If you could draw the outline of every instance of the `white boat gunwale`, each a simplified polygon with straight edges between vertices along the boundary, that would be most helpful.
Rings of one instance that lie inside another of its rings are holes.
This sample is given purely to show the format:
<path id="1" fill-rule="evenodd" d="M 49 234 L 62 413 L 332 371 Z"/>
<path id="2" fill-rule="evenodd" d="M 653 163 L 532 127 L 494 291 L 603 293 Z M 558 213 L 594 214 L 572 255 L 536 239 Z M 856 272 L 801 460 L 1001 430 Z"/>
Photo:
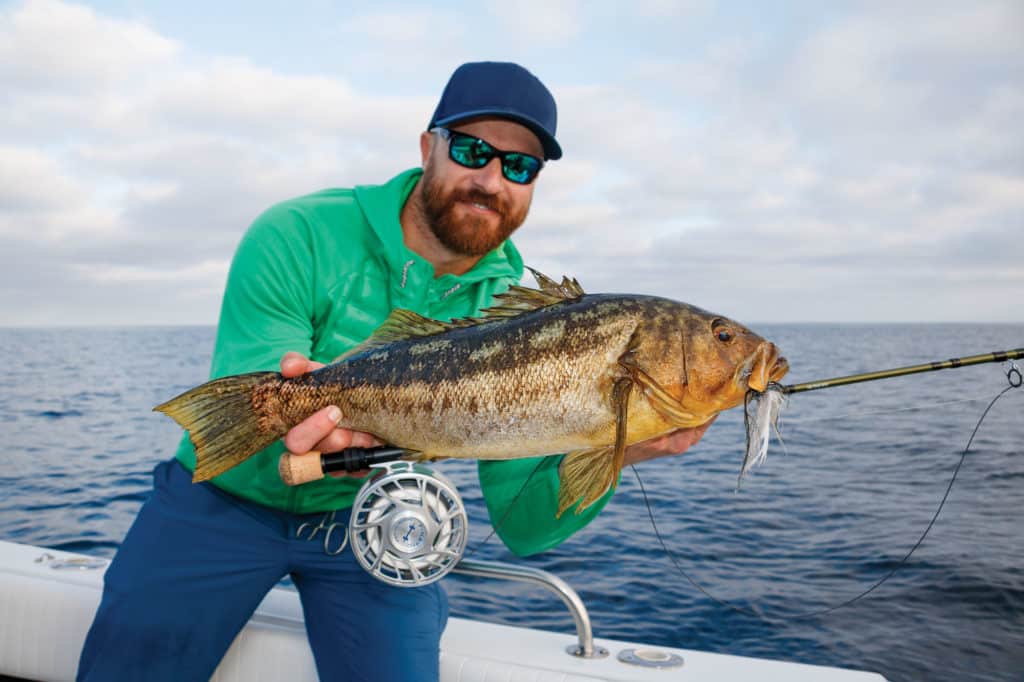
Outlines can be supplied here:
<path id="1" fill-rule="evenodd" d="M 875 673 L 650 645 L 600 638 L 593 639 L 595 647 L 609 650 L 608 657 L 583 658 L 565 653 L 581 645 L 578 636 L 454 617 L 450 618 L 441 643 L 441 682 L 482 682 L 486 680 L 588 682 L 638 682 L 674 680 L 726 682 L 755 679 L 766 682 L 877 682 L 885 678 Z M 0 540 L 0 675 L 29 680 L 74 680 L 78 653 L 100 598 L 104 566 L 90 570 L 75 567 L 91 558 L 84 555 Z M 317 680 L 316 670 L 306 637 L 298 595 L 292 590 L 276 587 L 270 591 L 224 657 L 212 680 L 262 682 Z M 665 669 L 640 667 L 619 660 L 620 652 L 639 649 L 658 652 L 644 655 L 656 660 L 675 655 L 683 658 L 682 666 Z"/>

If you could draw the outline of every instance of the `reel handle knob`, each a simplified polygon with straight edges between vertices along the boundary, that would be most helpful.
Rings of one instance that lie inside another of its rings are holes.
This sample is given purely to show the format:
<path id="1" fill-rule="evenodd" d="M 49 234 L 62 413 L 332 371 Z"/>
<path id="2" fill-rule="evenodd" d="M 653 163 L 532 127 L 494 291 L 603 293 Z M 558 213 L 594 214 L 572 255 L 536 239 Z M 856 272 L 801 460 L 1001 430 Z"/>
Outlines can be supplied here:
<path id="1" fill-rule="evenodd" d="M 370 468 L 372 465 L 396 460 L 407 454 L 406 449 L 383 446 L 375 448 L 348 448 L 335 453 L 322 454 L 314 450 L 305 454 L 283 453 L 279 461 L 279 475 L 286 485 L 295 486 L 321 479 L 326 473 L 339 471 L 354 472 Z"/>

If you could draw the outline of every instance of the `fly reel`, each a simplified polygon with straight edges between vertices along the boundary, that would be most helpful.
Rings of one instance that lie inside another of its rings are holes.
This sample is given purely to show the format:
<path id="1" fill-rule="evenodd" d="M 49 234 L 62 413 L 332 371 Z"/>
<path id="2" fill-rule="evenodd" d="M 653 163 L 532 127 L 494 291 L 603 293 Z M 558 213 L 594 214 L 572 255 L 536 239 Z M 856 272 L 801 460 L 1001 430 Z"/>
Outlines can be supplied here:
<path id="1" fill-rule="evenodd" d="M 353 504 L 349 525 L 350 546 L 357 560 L 366 571 L 384 582 L 401 587 L 412 587 L 426 585 L 438 580 L 450 572 L 462 557 L 468 540 L 468 520 L 462 500 L 455 488 L 447 478 L 422 466 L 403 461 L 374 465 L 379 471 L 360 490 Z"/>

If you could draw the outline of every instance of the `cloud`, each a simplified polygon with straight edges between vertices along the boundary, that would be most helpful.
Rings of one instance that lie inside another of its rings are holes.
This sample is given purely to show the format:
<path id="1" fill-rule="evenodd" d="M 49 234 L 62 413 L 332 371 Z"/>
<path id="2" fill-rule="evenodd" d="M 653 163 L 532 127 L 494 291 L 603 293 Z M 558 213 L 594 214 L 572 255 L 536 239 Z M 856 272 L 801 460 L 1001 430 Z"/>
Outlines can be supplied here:
<path id="1" fill-rule="evenodd" d="M 944 279 L 954 288 L 999 281 L 1011 307 L 985 307 L 999 319 L 1020 319 L 1024 270 L 994 253 L 987 260 L 980 249 L 970 261 L 954 244 L 979 240 L 992 246 L 1005 225 L 1021 226 L 1021 143 L 1024 137 L 1012 121 L 1024 118 L 1013 75 L 1023 72 L 1019 39 L 1020 10 L 1007 6 L 935 12 L 917 32 L 921 17 L 883 11 L 838 18 L 807 34 L 786 49 L 765 53 L 763 44 L 741 46 L 729 40 L 681 62 L 638 61 L 627 79 L 569 93 L 565 127 L 590 162 L 611 161 L 617 181 L 603 192 L 619 225 L 585 226 L 594 234 L 615 230 L 632 234 L 633 249 L 616 244 L 636 266 L 613 265 L 616 277 L 668 290 L 673 278 L 687 282 L 681 296 L 703 291 L 713 301 L 722 285 L 736 292 L 729 307 L 758 313 L 765 308 L 739 296 L 748 284 L 763 292 L 782 287 L 774 305 L 789 319 L 842 319 L 842 309 L 824 308 L 813 300 L 823 291 L 835 291 L 841 300 L 854 300 L 858 291 L 906 291 L 919 298 L 934 297 Z M 851 314 L 877 319 L 889 315 L 884 297 L 866 297 Z M 637 83 L 678 91 L 685 103 L 680 107 L 662 97 L 637 97 Z M 942 319 L 951 316 L 950 307 L 917 304 L 905 313 L 914 319 Z M 963 28 L 993 36 L 991 41 L 951 36 Z M 953 316 L 981 314 L 965 307 Z M 971 79 L 968 99 L 962 80 Z"/>
<path id="2" fill-rule="evenodd" d="M 197 280 L 204 281 L 211 279 L 223 280 L 227 276 L 229 260 L 208 260 L 181 268 L 162 268 L 144 267 L 135 265 L 97 266 L 78 265 L 78 269 L 84 278 L 100 282 L 130 283 L 135 284 L 142 282 L 151 283 L 186 283 Z"/>
<path id="3" fill-rule="evenodd" d="M 283 68 L 262 50 L 195 50 L 184 31 L 171 40 L 155 25 L 119 19 L 79 5 L 30 1 L 0 10 L 0 297 L 0 323 L 214 322 L 227 262 L 247 223 L 274 201 L 326 187 L 378 182 L 419 161 L 416 140 L 450 71 L 461 61 L 485 57 L 516 59 L 539 72 L 558 97 L 564 159 L 544 169 L 528 223 L 516 238 L 529 263 L 553 274 L 576 274 L 589 289 L 655 293 L 680 298 L 746 320 L 1024 319 L 1024 271 L 1006 245 L 1019 242 L 1024 194 L 1024 58 L 1018 41 L 1023 12 L 1016 3 L 937 4 L 925 15 L 898 7 L 877 6 L 803 16 L 783 30 L 697 2 L 680 6 L 655 0 L 615 22 L 609 5 L 564 2 L 493 6 L 483 22 L 467 22 L 462 11 L 402 7 L 324 18 L 344 49 L 329 71 Z M 315 63 L 321 46 L 310 42 L 304 64 Z M 139 294 L 160 305 L 136 303 Z"/>
<path id="4" fill-rule="evenodd" d="M 32 0 L 21 5 L 9 6 L 0 16 L 0 78 L 24 88 L 110 86 L 170 60 L 180 50 L 177 44 L 139 23 L 114 20 L 98 16 L 92 9 L 78 5 L 71 5 L 51 0 Z"/>
<path id="5" fill-rule="evenodd" d="M 362 14 L 346 19 L 341 25 L 341 30 L 346 34 L 371 41 L 389 44 L 400 43 L 416 48 L 431 43 L 441 42 L 461 36 L 464 32 L 456 14 L 441 12 L 434 9 L 418 9 L 414 10 L 375 11 Z"/>
<path id="6" fill-rule="evenodd" d="M 498 0 L 492 0 L 488 5 L 489 10 L 508 34 L 523 40 L 534 42 L 557 41 L 563 43 L 571 40 L 578 35 L 583 27 L 583 19 L 580 13 L 581 3 L 577 0 L 522 0 L 518 2 L 505 2 Z"/>

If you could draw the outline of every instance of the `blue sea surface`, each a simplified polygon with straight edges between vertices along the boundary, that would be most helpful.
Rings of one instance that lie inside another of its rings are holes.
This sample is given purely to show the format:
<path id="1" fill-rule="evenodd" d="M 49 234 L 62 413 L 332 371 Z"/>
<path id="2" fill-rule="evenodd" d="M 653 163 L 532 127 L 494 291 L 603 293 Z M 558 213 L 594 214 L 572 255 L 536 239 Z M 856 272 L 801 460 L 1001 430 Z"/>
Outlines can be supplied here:
<path id="1" fill-rule="evenodd" d="M 745 441 L 741 409 L 723 414 L 700 444 L 682 457 L 661 459 L 638 466 L 661 535 L 683 569 L 713 600 L 682 575 L 657 541 L 637 479 L 627 470 L 613 500 L 595 522 L 556 549 L 526 560 L 513 557 L 495 538 L 480 546 L 490 529 L 472 462 L 442 462 L 436 466 L 457 483 L 469 508 L 474 558 L 518 562 L 557 573 L 582 593 L 598 636 L 741 655 L 872 670 L 892 680 L 1024 680 L 1024 389 L 1012 390 L 989 412 L 934 528 L 905 565 L 899 565 L 934 515 L 974 426 L 989 401 L 1008 384 L 1003 365 L 989 364 L 793 395 L 782 417 L 785 450 L 774 442 L 767 461 L 735 489 Z M 212 327 L 175 328 L 0 329 L 0 351 L 9 367 L 0 379 L 0 433 L 7 449 L 0 472 L 0 539 L 112 557 L 151 487 L 151 469 L 174 452 L 181 431 L 151 407 L 206 379 L 214 334 Z M 755 329 L 781 346 L 792 367 L 787 384 L 1024 346 L 1024 325 L 938 324 L 934 325 L 760 325 Z M 557 599 L 533 587 L 455 577 L 445 579 L 454 615 L 572 633 L 572 621 Z M 865 597 L 835 611 L 805 616 L 848 601 L 895 568 L 894 576 Z M 763 614 L 763 619 L 723 605 L 720 601 Z"/>

